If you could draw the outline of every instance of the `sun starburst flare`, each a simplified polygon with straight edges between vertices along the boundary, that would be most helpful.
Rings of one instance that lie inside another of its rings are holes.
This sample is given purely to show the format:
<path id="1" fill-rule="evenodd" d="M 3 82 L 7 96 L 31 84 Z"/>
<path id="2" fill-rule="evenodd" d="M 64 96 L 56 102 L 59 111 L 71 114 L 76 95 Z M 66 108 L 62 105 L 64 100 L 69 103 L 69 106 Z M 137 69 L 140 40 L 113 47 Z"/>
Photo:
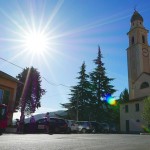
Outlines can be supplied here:
<path id="1" fill-rule="evenodd" d="M 45 52 L 48 48 L 49 43 L 49 39 L 46 35 L 41 32 L 37 32 L 33 31 L 33 32 L 26 33 L 23 40 L 23 42 L 24 40 L 23 45 L 25 48 L 26 49 L 30 52 L 28 53 L 32 53 L 35 54 L 40 55 Z"/>

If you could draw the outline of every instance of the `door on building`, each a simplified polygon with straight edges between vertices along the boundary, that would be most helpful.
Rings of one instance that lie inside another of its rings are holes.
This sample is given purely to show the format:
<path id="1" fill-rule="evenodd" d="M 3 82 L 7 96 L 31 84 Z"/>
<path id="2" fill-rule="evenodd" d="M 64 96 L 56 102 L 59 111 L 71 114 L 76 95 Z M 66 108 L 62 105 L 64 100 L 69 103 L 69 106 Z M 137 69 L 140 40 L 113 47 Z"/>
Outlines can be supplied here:
<path id="1" fill-rule="evenodd" d="M 129 124 L 129 120 L 126 120 L 126 132 L 128 133 L 130 130 Z"/>

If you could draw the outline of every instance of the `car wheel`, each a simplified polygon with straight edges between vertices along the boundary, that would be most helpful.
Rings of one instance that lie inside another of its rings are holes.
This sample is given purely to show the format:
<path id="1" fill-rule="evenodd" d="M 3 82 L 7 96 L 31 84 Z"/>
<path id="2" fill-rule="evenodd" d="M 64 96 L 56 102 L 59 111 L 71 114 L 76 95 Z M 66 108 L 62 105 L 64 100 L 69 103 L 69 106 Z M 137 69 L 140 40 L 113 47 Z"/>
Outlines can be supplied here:
<path id="1" fill-rule="evenodd" d="M 82 133 L 86 133 L 86 129 L 84 127 L 81 131 Z"/>
<path id="2" fill-rule="evenodd" d="M 71 133 L 71 130 L 68 126 L 67 133 Z"/>
<path id="3" fill-rule="evenodd" d="M 94 130 L 93 128 L 92 133 L 94 133 L 95 135 L 96 131 L 95 128 Z"/>

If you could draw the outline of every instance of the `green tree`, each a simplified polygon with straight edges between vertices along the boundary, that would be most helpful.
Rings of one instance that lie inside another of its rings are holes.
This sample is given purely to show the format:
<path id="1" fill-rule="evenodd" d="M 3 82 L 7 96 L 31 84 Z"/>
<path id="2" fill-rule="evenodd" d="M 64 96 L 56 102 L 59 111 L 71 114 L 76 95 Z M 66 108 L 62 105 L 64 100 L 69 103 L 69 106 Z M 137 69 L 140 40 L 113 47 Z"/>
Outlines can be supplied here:
<path id="1" fill-rule="evenodd" d="M 66 104 L 62 104 L 62 106 L 68 109 L 68 114 L 72 114 L 71 118 L 79 120 L 89 120 L 89 108 L 90 110 L 89 104 L 91 96 L 90 86 L 90 82 L 88 80 L 90 75 L 86 74 L 86 66 L 84 62 L 83 63 L 81 67 L 79 73 L 78 71 L 79 76 L 77 78 L 78 82 L 77 85 L 72 87 L 70 96 L 71 96 L 69 100 L 70 102 Z"/>
<path id="2" fill-rule="evenodd" d="M 78 99 L 77 100 L 78 96 L 78 91 L 77 93 L 78 90 L 76 86 L 72 86 L 70 91 L 72 92 L 68 95 L 70 95 L 69 102 L 67 103 L 61 104 L 63 108 L 68 109 L 66 110 L 67 114 L 66 119 L 71 119 L 76 120 L 77 118 L 77 107 L 78 103 L 77 105 Z"/>
<path id="3" fill-rule="evenodd" d="M 92 104 L 91 107 L 92 109 L 93 107 L 92 114 L 95 114 L 95 120 L 101 121 L 105 121 L 108 120 L 109 116 L 109 111 L 110 107 L 104 100 L 105 95 L 110 94 L 112 95 L 116 90 L 115 90 L 113 85 L 112 85 L 109 83 L 115 79 L 111 78 L 108 78 L 106 75 L 106 70 L 102 61 L 102 56 L 100 47 L 98 47 L 98 53 L 97 57 L 94 61 L 94 62 L 96 66 L 93 71 L 94 72 L 90 73 L 90 76 L 92 88 L 92 94 L 93 96 L 91 104 Z"/>
<path id="4" fill-rule="evenodd" d="M 23 69 L 23 70 L 16 78 L 23 84 L 18 85 L 17 90 L 16 97 L 16 101 L 15 106 L 16 110 L 21 110 L 21 115 L 24 115 L 24 113 L 28 115 L 35 112 L 36 108 L 42 107 L 41 106 L 40 100 L 42 96 L 43 95 L 44 95 L 46 91 L 45 90 L 41 88 L 41 77 L 39 72 L 35 68 L 31 67 L 32 68 L 27 68 Z"/>
<path id="5" fill-rule="evenodd" d="M 144 99 L 144 109 L 142 115 L 143 118 L 147 123 L 148 124 L 150 125 L 150 97 L 148 97 Z"/>
<path id="6" fill-rule="evenodd" d="M 119 100 L 122 101 L 129 101 L 129 94 L 127 89 L 125 88 L 123 91 L 123 93 L 122 91 L 119 97 Z"/>

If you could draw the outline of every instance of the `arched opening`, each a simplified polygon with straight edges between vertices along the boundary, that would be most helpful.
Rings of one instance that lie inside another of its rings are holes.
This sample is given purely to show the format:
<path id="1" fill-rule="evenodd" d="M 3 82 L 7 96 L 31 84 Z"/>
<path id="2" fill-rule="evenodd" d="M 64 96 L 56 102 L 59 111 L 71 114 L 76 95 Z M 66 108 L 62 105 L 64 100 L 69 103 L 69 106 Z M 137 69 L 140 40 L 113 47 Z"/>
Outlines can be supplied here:
<path id="1" fill-rule="evenodd" d="M 140 87 L 140 89 L 148 88 L 149 87 L 149 83 L 147 82 L 143 82 Z"/>
<path id="2" fill-rule="evenodd" d="M 145 37 L 146 36 L 142 35 L 142 43 L 145 43 Z"/>
<path id="3" fill-rule="evenodd" d="M 132 44 L 134 44 L 134 37 L 132 37 Z"/>

